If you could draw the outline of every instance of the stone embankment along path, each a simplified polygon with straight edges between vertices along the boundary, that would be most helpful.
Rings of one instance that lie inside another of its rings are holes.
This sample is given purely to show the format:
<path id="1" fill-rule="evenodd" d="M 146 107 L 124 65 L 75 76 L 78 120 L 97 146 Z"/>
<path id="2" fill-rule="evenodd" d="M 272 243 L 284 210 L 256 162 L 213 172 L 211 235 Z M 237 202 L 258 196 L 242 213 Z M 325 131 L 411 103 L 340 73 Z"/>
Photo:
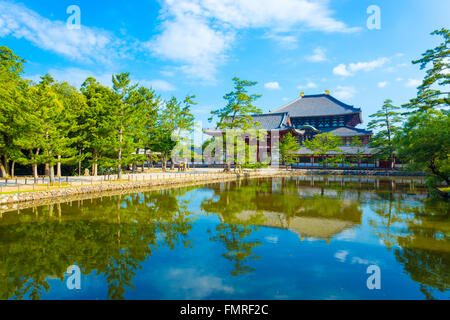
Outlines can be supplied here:
<path id="1" fill-rule="evenodd" d="M 74 185 L 70 185 L 58 188 L 45 190 L 13 193 L 0 194 L 0 206 L 20 202 L 32 201 L 42 199 L 66 197 L 72 195 L 87 193 L 101 193 L 106 191 L 123 190 L 131 190 L 159 186 L 166 186 L 184 184 L 193 184 L 232 180 L 240 178 L 261 177 L 267 177 L 276 175 L 277 171 L 265 171 L 263 172 L 252 172 L 236 173 L 232 172 L 228 173 L 223 172 L 211 173 L 184 173 L 169 175 L 155 175 L 155 179 L 136 181 L 110 181 L 104 182 L 102 181 L 91 184 L 82 185 L 78 186 Z"/>

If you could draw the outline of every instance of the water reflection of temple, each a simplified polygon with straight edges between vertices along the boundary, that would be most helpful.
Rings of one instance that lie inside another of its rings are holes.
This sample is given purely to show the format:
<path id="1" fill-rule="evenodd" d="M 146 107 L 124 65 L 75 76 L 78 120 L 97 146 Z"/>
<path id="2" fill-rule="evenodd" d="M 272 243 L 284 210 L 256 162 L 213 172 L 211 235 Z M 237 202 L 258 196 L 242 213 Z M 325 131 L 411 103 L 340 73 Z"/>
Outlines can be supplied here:
<path id="1" fill-rule="evenodd" d="M 334 197 L 324 196 L 322 191 L 313 189 L 314 192 L 308 192 L 307 196 L 303 195 L 304 187 L 297 183 L 301 180 L 295 179 L 276 178 L 271 181 L 264 180 L 254 181 L 248 185 L 244 181 L 239 187 L 240 192 L 235 193 L 236 184 L 224 184 L 216 191 L 214 205 L 210 201 L 206 208 L 218 213 L 222 223 L 239 223 L 243 224 L 287 229 L 297 233 L 301 239 L 307 237 L 329 240 L 334 236 L 349 228 L 361 223 L 362 211 L 359 207 L 359 202 L 336 195 Z M 229 203 L 234 203 L 244 195 L 247 205 L 234 207 Z M 231 207 L 233 212 L 226 212 Z"/>
<path id="2" fill-rule="evenodd" d="M 349 228 L 353 227 L 355 223 L 351 221 L 324 218 L 304 217 L 300 216 L 290 217 L 285 214 L 278 212 L 265 211 L 256 213 L 252 211 L 243 211 L 236 216 L 243 222 L 250 220 L 252 215 L 258 214 L 262 214 L 263 218 L 262 226 L 286 229 L 290 230 L 298 234 L 302 241 L 305 237 L 311 238 L 324 239 L 328 241 L 334 236 Z"/>

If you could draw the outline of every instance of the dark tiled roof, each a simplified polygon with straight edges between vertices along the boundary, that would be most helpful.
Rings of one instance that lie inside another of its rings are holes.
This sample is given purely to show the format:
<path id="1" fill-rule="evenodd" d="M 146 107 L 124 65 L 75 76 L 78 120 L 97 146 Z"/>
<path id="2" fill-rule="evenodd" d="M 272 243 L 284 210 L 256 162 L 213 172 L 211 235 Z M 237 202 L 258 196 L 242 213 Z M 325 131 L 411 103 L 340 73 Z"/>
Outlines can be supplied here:
<path id="1" fill-rule="evenodd" d="M 316 116 L 339 115 L 351 114 L 360 112 L 361 109 L 348 105 L 327 94 L 320 94 L 316 95 L 306 95 L 297 99 L 282 107 L 271 112 L 273 113 L 288 112 L 291 117 L 307 117 Z"/>
<path id="2" fill-rule="evenodd" d="M 261 127 L 266 130 L 286 129 L 291 127 L 287 125 L 289 118 L 289 117 L 288 113 L 270 113 L 268 114 L 256 114 L 252 115 L 253 122 L 256 122 L 260 123 Z"/>
<path id="3" fill-rule="evenodd" d="M 367 135 L 372 134 L 372 131 L 347 126 L 343 126 L 343 127 L 334 128 L 330 128 L 326 130 L 322 130 L 325 132 L 330 132 L 334 135 L 342 137 L 350 136 L 354 136 Z"/>
<path id="4" fill-rule="evenodd" d="M 287 123 L 290 116 L 286 113 L 270 113 L 268 114 L 264 114 L 252 115 L 253 121 L 258 122 L 260 123 L 262 128 L 266 130 L 285 129 L 290 128 Z"/>

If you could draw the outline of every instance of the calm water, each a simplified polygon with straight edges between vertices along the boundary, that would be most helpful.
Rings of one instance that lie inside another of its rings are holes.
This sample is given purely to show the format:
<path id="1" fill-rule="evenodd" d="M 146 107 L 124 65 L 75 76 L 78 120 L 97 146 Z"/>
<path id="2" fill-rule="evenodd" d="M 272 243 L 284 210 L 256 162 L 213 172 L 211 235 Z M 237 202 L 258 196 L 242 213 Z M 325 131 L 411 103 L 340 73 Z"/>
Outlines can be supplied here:
<path id="1" fill-rule="evenodd" d="M 303 177 L 247 180 L 99 198 L 81 201 L 75 201 L 5 212 L 0 219 L 0 299 L 390 299 L 450 299 L 450 208 L 448 202 L 428 200 L 422 188 L 412 181 L 372 180 Z M 381 270 L 381 290 L 367 289 L 367 267 L 376 264 Z M 69 274 L 65 273 L 70 265 L 78 265 L 81 271 L 80 289 L 68 290 Z"/>

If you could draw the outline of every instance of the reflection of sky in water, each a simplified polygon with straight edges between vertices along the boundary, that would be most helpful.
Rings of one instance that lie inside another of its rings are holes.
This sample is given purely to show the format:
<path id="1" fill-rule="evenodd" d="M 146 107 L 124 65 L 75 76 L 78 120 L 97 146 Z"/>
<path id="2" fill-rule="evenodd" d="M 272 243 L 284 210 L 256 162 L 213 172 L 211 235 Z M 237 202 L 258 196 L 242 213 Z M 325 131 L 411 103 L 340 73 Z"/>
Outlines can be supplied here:
<path id="1" fill-rule="evenodd" d="M 219 200 L 214 190 L 205 187 L 192 190 L 178 197 L 178 201 L 187 201 L 187 208 L 196 218 L 187 237 L 191 242 L 191 247 L 176 245 L 172 250 L 166 246 L 159 246 L 142 262 L 132 278 L 133 290 L 126 286 L 125 299 L 423 299 L 424 295 L 420 290 L 420 283 L 411 279 L 404 266 L 396 257 L 393 250 L 404 250 L 396 243 L 389 250 L 384 240 L 378 236 L 376 232 L 386 232 L 385 219 L 380 217 L 373 209 L 378 200 L 362 200 L 360 207 L 362 214 L 360 224 L 356 223 L 328 239 L 319 239 L 305 235 L 301 236 L 292 230 L 263 226 L 246 237 L 246 240 L 259 241 L 260 245 L 254 246 L 252 255 L 260 258 L 246 260 L 246 264 L 254 271 L 234 276 L 229 272 L 233 269 L 233 262 L 224 258 L 224 244 L 219 241 L 211 241 L 211 235 L 222 220 L 215 214 L 206 214 L 200 209 L 202 202 L 208 199 Z M 106 299 L 107 283 L 104 275 L 93 272 L 88 275 L 82 275 L 81 290 L 67 290 L 66 284 L 49 276 L 50 291 L 41 296 L 45 299 Z M 381 270 L 381 290 L 367 290 L 366 281 L 369 276 L 366 272 L 367 266 L 377 264 Z M 411 232 L 405 222 L 411 214 L 405 214 L 400 222 L 393 221 L 389 226 L 389 234 L 397 236 L 408 236 Z M 433 289 L 433 297 L 443 299 L 449 299 L 450 291 L 442 292 Z M 279 180 L 271 184 L 278 193 L 282 186 Z M 437 240 L 445 241 L 445 235 L 438 232 Z M 159 243 L 164 239 L 159 233 L 156 238 Z M 421 206 L 419 202 L 411 202 L 410 206 Z M 450 249 L 443 253 L 447 260 Z M 448 274 L 444 274 L 442 279 L 449 279 Z M 450 246 L 447 239 L 446 246 Z M 450 270 L 441 270 L 445 273 Z"/>

